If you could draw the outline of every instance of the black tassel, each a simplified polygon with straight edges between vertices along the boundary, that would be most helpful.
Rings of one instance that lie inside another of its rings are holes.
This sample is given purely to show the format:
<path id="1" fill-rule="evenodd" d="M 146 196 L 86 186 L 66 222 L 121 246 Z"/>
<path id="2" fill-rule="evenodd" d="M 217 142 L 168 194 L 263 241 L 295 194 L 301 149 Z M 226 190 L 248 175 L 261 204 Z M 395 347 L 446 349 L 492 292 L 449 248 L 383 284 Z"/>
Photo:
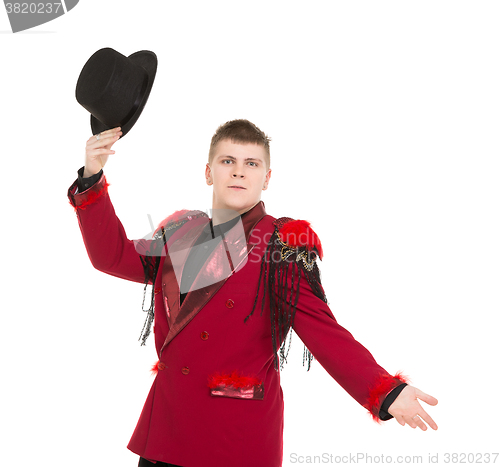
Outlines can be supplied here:
<path id="1" fill-rule="evenodd" d="M 149 272 L 145 272 L 145 283 L 143 299 L 142 306 L 142 311 L 147 313 L 146 319 L 141 332 L 139 339 L 140 341 L 142 338 L 141 346 L 144 346 L 148 337 L 149 337 L 151 331 L 151 327 L 154 320 L 154 286 L 158 269 L 160 257 L 146 257 L 145 261 L 141 255 L 141 260 L 143 263 L 143 268 Z M 151 299 L 149 310 L 145 310 L 144 307 L 147 286 L 151 277 L 152 284 Z M 151 268 L 154 268 L 154 271 L 151 276 L 150 273 Z"/>
<path id="2" fill-rule="evenodd" d="M 251 313 L 245 318 L 245 322 L 252 316 L 257 304 L 262 278 L 264 290 L 261 303 L 261 316 L 263 313 L 266 293 L 269 293 L 271 322 L 271 331 L 273 350 L 275 356 L 274 366 L 277 371 L 282 369 L 286 362 L 291 345 L 293 326 L 300 290 L 301 272 L 304 274 L 314 293 L 325 302 L 327 301 L 321 285 L 319 269 L 315 261 L 317 254 L 304 248 L 292 248 L 280 241 L 277 227 L 272 235 L 262 259 L 256 298 Z M 309 371 L 314 357 L 304 344 L 303 366 L 307 365 L 307 371 Z M 296 285 L 289 290 L 288 285 L 289 270 L 291 269 L 291 283 Z M 288 346 L 285 344 L 289 333 Z"/>
<path id="3" fill-rule="evenodd" d="M 145 283 L 142 307 L 142 311 L 147 313 L 146 319 L 141 332 L 139 339 L 141 342 L 141 346 L 144 346 L 151 332 L 151 327 L 154 320 L 154 303 L 155 299 L 154 286 L 155 284 L 163 249 L 166 251 L 166 237 L 164 228 L 162 226 L 161 235 L 159 233 L 154 237 L 147 255 L 139 255 L 144 269 L 144 285 Z M 146 289 L 150 282 L 152 284 L 151 299 L 150 305 L 148 310 L 143 309 L 146 297 Z"/>

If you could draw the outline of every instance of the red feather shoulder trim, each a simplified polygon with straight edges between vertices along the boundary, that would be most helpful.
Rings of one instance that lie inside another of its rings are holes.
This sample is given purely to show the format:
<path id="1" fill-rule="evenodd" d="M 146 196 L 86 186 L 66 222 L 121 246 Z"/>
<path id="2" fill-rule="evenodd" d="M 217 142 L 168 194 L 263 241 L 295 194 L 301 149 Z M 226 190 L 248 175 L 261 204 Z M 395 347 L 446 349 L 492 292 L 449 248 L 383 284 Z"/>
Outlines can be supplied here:
<path id="1" fill-rule="evenodd" d="M 278 230 L 280 238 L 283 242 L 292 247 L 298 247 L 305 246 L 311 250 L 316 247 L 319 257 L 322 261 L 323 255 L 322 245 L 319 238 L 312 228 L 310 226 L 310 222 L 303 220 L 295 220 L 291 219 L 284 222 L 277 222 Z"/>

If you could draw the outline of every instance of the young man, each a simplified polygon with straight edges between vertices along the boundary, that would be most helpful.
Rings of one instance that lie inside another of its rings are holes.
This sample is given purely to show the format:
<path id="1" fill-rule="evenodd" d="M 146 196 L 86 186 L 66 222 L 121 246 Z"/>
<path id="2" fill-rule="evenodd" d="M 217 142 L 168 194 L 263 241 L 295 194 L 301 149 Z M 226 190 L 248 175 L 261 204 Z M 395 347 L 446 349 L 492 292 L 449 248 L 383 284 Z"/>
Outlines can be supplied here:
<path id="1" fill-rule="evenodd" d="M 307 221 L 282 217 L 278 219 L 266 213 L 260 194 L 268 188 L 271 176 L 269 138 L 248 120 L 234 120 L 219 127 L 213 137 L 205 171 L 206 183 L 213 187 L 212 218 L 200 211 L 177 211 L 162 222 L 151 239 L 129 240 L 112 206 L 102 170 L 121 132 L 117 127 L 87 140 L 85 167 L 78 170 L 78 177 L 68 190 L 69 201 L 75 209 L 89 257 L 98 270 L 129 280 L 153 285 L 152 301 L 143 336 L 143 344 L 154 318 L 155 343 L 159 359 L 155 367 L 157 374 L 128 448 L 140 456 L 139 466 L 174 465 L 186 467 L 256 466 L 277 467 L 282 465 L 283 441 L 283 402 L 279 368 L 285 359 L 286 337 L 292 327 L 306 345 L 305 356 L 310 365 L 313 355 L 335 380 L 378 421 L 395 417 L 400 424 L 427 430 L 426 422 L 435 430 L 438 426 L 419 404 L 418 398 L 432 405 L 438 404 L 436 399 L 405 383 L 405 377 L 400 374 L 393 376 L 378 365 L 370 353 L 345 329 L 337 323 L 328 305 L 320 280 L 316 259 L 322 256 L 321 242 Z"/>

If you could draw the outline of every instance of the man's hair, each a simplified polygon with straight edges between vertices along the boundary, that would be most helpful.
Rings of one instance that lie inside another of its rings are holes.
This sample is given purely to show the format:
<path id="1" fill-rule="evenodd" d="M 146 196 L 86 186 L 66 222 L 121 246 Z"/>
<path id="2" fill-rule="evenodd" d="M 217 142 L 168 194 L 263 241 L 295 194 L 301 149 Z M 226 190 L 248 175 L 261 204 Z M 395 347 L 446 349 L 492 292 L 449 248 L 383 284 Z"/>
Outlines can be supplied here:
<path id="1" fill-rule="evenodd" d="M 248 143 L 258 144 L 264 147 L 265 151 L 265 162 L 269 170 L 270 164 L 270 144 L 271 139 L 255 125 L 246 119 L 239 119 L 235 120 L 229 121 L 224 124 L 219 126 L 212 138 L 209 153 L 209 157 L 208 161 L 211 165 L 215 154 L 215 150 L 218 143 L 223 140 L 229 140 L 233 143 L 249 144 Z"/>

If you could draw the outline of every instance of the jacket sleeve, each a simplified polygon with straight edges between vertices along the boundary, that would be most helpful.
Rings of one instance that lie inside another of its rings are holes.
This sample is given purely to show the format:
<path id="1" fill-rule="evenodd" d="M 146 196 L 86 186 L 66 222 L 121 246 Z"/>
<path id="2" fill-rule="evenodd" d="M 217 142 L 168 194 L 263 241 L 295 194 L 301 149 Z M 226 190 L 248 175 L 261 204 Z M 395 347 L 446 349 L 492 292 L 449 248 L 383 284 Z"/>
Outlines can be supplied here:
<path id="1" fill-rule="evenodd" d="M 303 268 L 299 266 L 299 270 L 301 274 L 296 312 L 294 318 L 293 328 L 312 354 L 333 378 L 361 405 L 367 409 L 374 421 L 387 420 L 393 417 L 386 412 L 380 410 L 385 398 L 392 390 L 406 382 L 407 378 L 400 373 L 393 376 L 377 363 L 371 353 L 360 343 L 343 327 L 339 325 L 326 302 L 314 293 L 310 283 Z M 321 284 L 316 282 L 315 289 L 323 291 Z M 294 290 L 298 287 L 295 281 Z"/>
<path id="2" fill-rule="evenodd" d="M 77 186 L 78 190 L 74 193 L 82 192 L 86 190 L 99 181 L 103 173 L 103 168 L 98 173 L 86 178 L 83 177 L 84 166 L 78 170 Z"/>
<path id="3" fill-rule="evenodd" d="M 83 166 L 78 172 L 79 178 L 68 188 L 68 198 L 76 213 L 86 249 L 92 264 L 98 270 L 117 277 L 140 283 L 150 283 L 151 281 L 147 274 L 147 267 L 150 267 L 147 253 L 151 245 L 151 240 L 142 239 L 137 241 L 129 240 L 122 224 L 116 214 L 108 193 L 108 183 L 103 172 L 97 181 L 84 191 L 80 191 L 78 187 L 83 171 Z"/>

